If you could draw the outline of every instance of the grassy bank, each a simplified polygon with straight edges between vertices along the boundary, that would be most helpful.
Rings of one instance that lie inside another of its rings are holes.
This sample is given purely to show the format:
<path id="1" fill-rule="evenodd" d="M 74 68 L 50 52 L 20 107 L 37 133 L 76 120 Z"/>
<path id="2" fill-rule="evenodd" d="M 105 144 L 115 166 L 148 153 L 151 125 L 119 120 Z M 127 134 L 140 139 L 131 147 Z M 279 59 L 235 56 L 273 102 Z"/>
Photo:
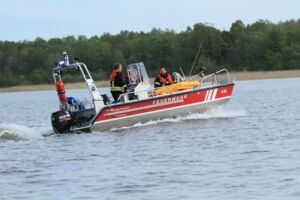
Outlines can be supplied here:
<path id="1" fill-rule="evenodd" d="M 230 74 L 231 76 L 236 78 L 236 80 L 253 80 L 266 79 L 270 79 L 287 78 L 291 78 L 300 77 L 300 70 L 284 70 L 282 71 L 269 71 L 251 72 L 230 72 Z"/>
<path id="2" fill-rule="evenodd" d="M 238 81 L 241 80 L 249 80 L 268 79 L 287 78 L 300 77 L 300 70 L 286 70 L 282 71 L 274 71 L 252 72 L 231 72 L 230 75 L 236 78 L 234 79 Z M 39 84 L 39 85 L 17 86 L 10 87 L 6 88 L 0 88 L 0 92 L 7 92 L 26 91 L 47 90 L 55 90 L 55 85 L 53 84 Z M 68 89 L 79 88 L 84 88 L 86 87 L 85 83 L 81 82 L 83 83 L 68 83 L 64 86 Z M 106 81 L 97 81 L 96 83 L 97 87 L 109 87 L 109 82 L 108 80 Z"/>
<path id="3" fill-rule="evenodd" d="M 0 88 L 0 92 L 10 92 L 25 91 L 29 91 L 48 90 L 55 90 L 55 86 L 54 83 L 52 84 L 47 84 L 29 85 L 23 85 L 10 87 L 4 88 Z M 82 88 L 86 88 L 86 84 L 83 82 L 78 82 L 76 83 L 67 83 L 65 84 L 65 88 L 69 89 Z M 96 83 L 97 87 L 108 87 L 109 85 L 109 81 L 97 81 Z"/>

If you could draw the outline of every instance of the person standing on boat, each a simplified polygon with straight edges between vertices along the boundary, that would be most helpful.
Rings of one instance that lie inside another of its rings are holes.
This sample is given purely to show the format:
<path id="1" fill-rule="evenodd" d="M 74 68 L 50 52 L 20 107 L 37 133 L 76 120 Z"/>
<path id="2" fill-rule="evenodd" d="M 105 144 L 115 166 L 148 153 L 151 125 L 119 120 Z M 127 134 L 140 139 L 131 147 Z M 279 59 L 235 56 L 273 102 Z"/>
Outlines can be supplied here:
<path id="1" fill-rule="evenodd" d="M 124 93 L 126 89 L 126 85 L 124 77 L 122 73 L 122 65 L 118 63 L 114 67 L 114 69 L 111 74 L 111 82 L 110 80 L 111 86 L 111 93 L 113 97 L 115 102 L 117 101 L 120 95 Z"/>
<path id="2" fill-rule="evenodd" d="M 163 65 L 160 69 L 160 73 L 159 73 L 154 81 L 154 87 L 156 88 L 165 86 L 170 85 L 174 83 L 174 80 L 171 74 L 167 72 L 165 65 L 164 67 Z"/>

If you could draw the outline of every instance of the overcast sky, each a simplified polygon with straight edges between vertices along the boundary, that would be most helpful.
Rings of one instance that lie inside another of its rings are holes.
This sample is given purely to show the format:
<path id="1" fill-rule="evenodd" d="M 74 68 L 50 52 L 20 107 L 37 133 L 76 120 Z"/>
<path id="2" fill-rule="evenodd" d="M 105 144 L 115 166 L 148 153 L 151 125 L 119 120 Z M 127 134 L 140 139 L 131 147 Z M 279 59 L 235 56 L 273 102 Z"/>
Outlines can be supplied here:
<path id="1" fill-rule="evenodd" d="M 138 31 L 150 31 L 153 27 L 165 29 L 173 29 L 178 32 L 185 30 L 187 26 L 193 26 L 196 22 L 208 23 L 221 30 L 228 30 L 233 22 L 240 19 L 247 24 L 252 23 L 260 19 L 267 19 L 275 23 L 291 19 L 300 19 L 300 0 L 193 0 L 88 0 L 0 0 L 0 40 L 9 40 L 13 41 L 28 40 L 33 40 L 37 37 L 41 37 L 45 39 L 56 37 L 64 37 L 70 35 L 85 35 L 89 37 L 95 35 L 100 35 L 106 32 L 113 34 L 118 34 L 121 30 Z"/>

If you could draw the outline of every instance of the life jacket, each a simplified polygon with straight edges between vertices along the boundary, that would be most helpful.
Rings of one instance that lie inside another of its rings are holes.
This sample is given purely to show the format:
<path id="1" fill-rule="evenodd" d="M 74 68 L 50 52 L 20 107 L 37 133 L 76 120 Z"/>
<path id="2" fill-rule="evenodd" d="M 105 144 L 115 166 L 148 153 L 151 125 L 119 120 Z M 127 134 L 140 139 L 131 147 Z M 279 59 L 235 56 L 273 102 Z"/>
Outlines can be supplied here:
<path id="1" fill-rule="evenodd" d="M 115 80 L 117 73 L 122 72 L 118 69 L 116 69 L 112 71 L 111 76 L 111 91 L 119 91 L 124 92 L 124 86 L 117 85 L 115 84 L 116 80 Z"/>
<path id="2" fill-rule="evenodd" d="M 171 83 L 172 85 L 173 81 L 172 76 L 168 73 L 167 72 L 167 77 L 165 78 L 160 74 L 158 74 L 158 78 L 159 78 L 162 84 L 162 85 L 166 85 L 168 81 L 170 85 Z"/>
<path id="3" fill-rule="evenodd" d="M 122 72 L 118 69 L 116 69 L 112 71 L 111 76 L 111 81 L 115 81 L 115 79 L 117 72 Z"/>

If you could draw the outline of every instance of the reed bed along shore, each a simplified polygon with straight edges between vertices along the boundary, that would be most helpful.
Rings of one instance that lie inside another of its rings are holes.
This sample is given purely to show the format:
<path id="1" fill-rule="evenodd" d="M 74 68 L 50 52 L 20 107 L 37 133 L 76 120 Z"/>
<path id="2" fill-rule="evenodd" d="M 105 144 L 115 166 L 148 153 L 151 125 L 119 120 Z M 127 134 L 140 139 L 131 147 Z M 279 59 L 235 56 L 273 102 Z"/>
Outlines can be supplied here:
<path id="1" fill-rule="evenodd" d="M 287 78 L 291 78 L 300 77 L 300 70 L 285 70 L 281 71 L 270 71 L 248 72 L 230 72 L 231 77 L 234 77 L 236 81 L 243 80 L 251 80 L 268 79 Z M 55 85 L 53 84 L 40 84 L 36 85 L 26 85 L 16 86 L 4 88 L 0 88 L 0 92 L 7 92 L 28 91 L 49 90 L 55 90 Z M 83 88 L 87 87 L 86 86 L 84 82 L 79 82 L 75 83 L 68 83 L 64 86 L 68 89 Z M 97 88 L 98 87 L 109 87 L 110 85 L 109 80 L 105 80 L 107 81 L 96 81 Z"/>

